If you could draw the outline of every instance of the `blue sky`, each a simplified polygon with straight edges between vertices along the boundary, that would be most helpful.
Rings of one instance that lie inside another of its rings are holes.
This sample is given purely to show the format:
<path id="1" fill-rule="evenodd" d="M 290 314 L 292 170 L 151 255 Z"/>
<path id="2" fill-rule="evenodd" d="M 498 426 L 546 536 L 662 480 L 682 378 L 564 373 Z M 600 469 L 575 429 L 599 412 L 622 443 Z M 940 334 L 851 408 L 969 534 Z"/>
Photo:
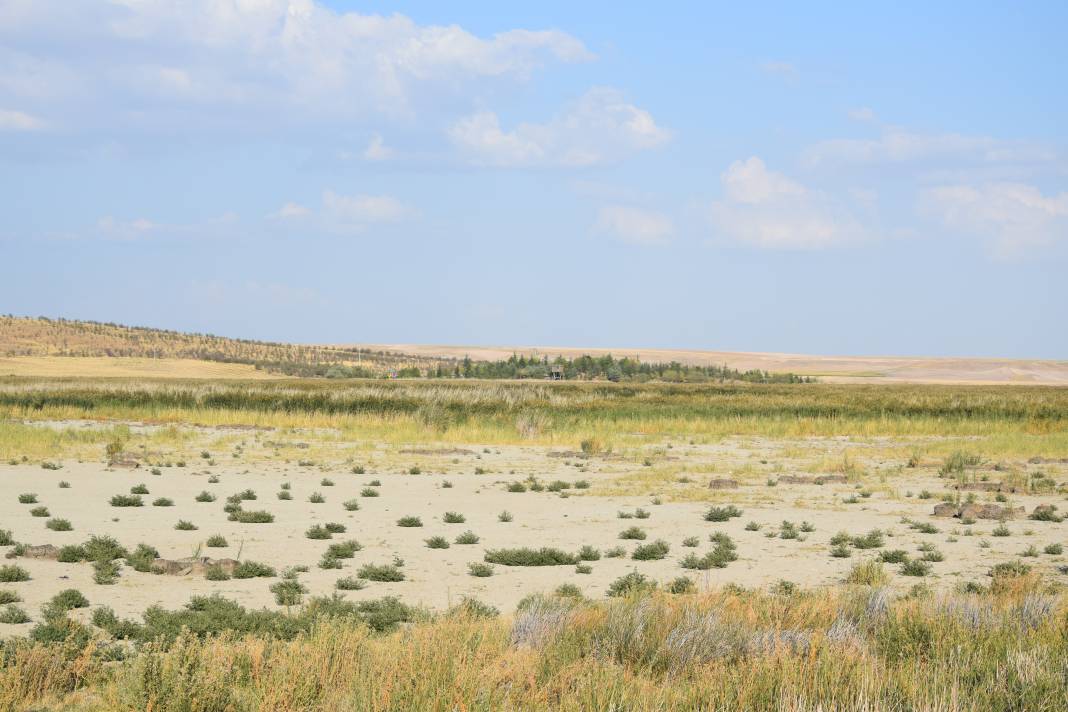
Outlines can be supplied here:
<path id="1" fill-rule="evenodd" d="M 693 348 L 845 354 L 956 355 L 1068 358 L 1068 52 L 1066 3 L 746 3 L 401 3 L 294 0 L 0 0 L 0 312 L 104 320 L 273 340 Z"/>

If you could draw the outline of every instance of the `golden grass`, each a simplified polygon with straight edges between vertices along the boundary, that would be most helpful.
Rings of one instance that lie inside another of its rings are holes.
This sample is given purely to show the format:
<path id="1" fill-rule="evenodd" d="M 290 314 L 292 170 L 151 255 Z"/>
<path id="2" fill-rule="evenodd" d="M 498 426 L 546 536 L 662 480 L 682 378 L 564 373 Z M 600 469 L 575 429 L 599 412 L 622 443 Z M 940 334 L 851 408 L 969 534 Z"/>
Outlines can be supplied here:
<path id="1" fill-rule="evenodd" d="M 0 375 L 36 377 L 136 378 L 215 379 L 250 379 L 257 380 L 285 378 L 279 375 L 257 370 L 253 365 L 226 363 L 180 358 L 98 357 L 26 356 L 0 357 Z"/>

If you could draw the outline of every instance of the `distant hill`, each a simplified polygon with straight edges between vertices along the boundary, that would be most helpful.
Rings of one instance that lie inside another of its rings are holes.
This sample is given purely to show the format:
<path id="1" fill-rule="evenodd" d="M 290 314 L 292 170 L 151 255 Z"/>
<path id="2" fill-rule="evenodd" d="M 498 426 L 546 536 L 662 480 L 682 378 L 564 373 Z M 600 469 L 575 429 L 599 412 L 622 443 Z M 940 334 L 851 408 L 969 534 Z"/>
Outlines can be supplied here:
<path id="1" fill-rule="evenodd" d="M 422 356 L 411 357 L 392 351 L 376 351 L 368 348 L 306 345 L 229 338 L 212 335 L 80 320 L 0 316 L 0 356 L 13 363 L 33 366 L 30 371 L 46 369 L 41 375 L 52 375 L 42 357 L 64 357 L 96 360 L 92 367 L 93 375 L 107 375 L 98 372 L 100 358 L 127 359 L 184 360 L 250 366 L 259 371 L 281 375 L 304 376 L 340 376 L 381 375 L 391 370 L 435 368 L 438 364 L 453 364 L 453 359 Z M 217 369 L 205 370 L 206 377 L 224 374 L 235 378 L 244 371 Z M 0 373 L 20 371 L 16 368 L 0 368 Z M 66 375 L 76 375 L 74 368 Z M 187 375 L 198 372 L 187 370 Z"/>

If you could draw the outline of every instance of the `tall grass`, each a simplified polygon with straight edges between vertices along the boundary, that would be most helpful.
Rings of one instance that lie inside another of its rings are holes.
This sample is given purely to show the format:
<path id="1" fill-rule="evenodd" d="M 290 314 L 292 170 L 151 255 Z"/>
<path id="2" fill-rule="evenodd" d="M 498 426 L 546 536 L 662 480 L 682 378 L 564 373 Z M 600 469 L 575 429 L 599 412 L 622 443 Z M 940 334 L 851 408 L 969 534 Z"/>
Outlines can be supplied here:
<path id="1" fill-rule="evenodd" d="M 105 664 L 99 641 L 79 650 L 9 642 L 0 674 L 0 710 L 14 710 L 48 699 L 67 710 L 139 710 L 201 712 L 212 710 L 558 710 L 830 710 L 893 712 L 897 710 L 1060 710 L 1068 692 L 1062 664 L 1068 655 L 1068 635 L 1062 598 L 1044 595 L 1031 585 L 1001 594 L 891 600 L 883 590 L 864 587 L 777 594 L 729 591 L 674 596 L 663 592 L 597 602 L 539 596 L 528 600 L 512 618 L 486 617 L 467 607 L 381 635 L 353 620 L 327 618 L 288 641 L 264 635 L 202 637 L 187 630 L 168 642 L 145 644 L 130 660 Z"/>

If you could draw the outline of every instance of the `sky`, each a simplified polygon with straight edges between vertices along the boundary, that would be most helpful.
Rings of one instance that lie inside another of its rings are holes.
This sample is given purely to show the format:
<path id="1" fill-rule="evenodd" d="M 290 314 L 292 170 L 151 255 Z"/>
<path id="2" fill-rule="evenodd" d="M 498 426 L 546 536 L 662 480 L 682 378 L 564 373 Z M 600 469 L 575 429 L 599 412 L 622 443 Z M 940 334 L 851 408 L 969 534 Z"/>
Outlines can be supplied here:
<path id="1" fill-rule="evenodd" d="M 674 348 L 831 354 L 1068 358 L 1068 2 L 853 3 L 352 2 L 329 0 L 0 0 L 0 313 L 89 319 L 279 341 Z"/>

